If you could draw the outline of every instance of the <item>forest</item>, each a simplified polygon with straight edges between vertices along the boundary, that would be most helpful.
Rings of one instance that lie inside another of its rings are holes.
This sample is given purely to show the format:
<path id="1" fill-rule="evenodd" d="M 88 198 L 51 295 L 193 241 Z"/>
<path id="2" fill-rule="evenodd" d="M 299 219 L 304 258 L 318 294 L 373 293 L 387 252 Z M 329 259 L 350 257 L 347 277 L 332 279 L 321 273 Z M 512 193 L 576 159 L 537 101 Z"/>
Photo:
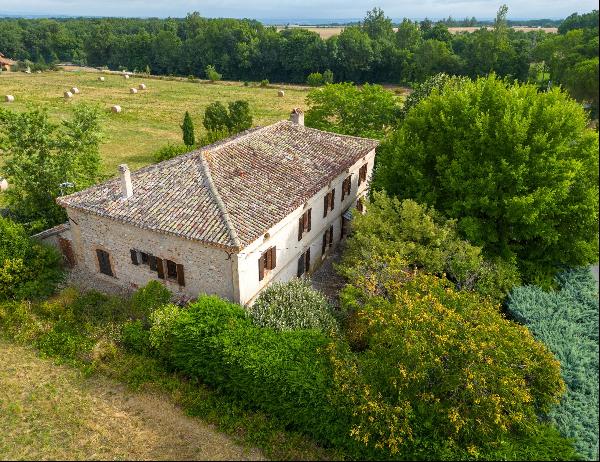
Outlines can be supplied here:
<path id="1" fill-rule="evenodd" d="M 184 18 L 150 19 L 124 18 L 0 19 L 0 51 L 9 58 L 45 65 L 64 62 L 121 70 L 148 72 L 154 74 L 204 77 L 207 66 L 211 65 L 228 80 L 304 83 L 310 73 L 332 71 L 335 82 L 414 84 L 440 72 L 473 78 L 493 72 L 500 76 L 547 85 L 548 80 L 575 88 L 578 82 L 598 81 L 598 10 L 580 15 L 575 13 L 561 22 L 558 35 L 541 31 L 518 31 L 511 28 L 506 5 L 502 5 L 492 26 L 469 33 L 449 33 L 447 19 L 435 23 L 427 19 L 419 23 L 406 19 L 395 25 L 379 7 L 368 11 L 362 23 L 345 28 L 339 35 L 323 40 L 317 33 L 299 28 L 278 29 L 250 19 L 211 19 L 194 12 Z M 594 99 L 587 93 L 581 98 Z"/>

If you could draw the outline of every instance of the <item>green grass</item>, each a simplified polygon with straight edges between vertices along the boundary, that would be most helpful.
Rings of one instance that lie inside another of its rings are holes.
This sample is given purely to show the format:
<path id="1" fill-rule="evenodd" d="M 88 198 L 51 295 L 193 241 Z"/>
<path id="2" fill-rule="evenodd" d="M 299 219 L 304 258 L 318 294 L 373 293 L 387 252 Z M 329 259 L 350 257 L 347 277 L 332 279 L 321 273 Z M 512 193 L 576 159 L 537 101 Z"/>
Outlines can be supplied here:
<path id="1" fill-rule="evenodd" d="M 101 148 L 103 174 L 116 175 L 117 164 L 127 163 L 131 169 L 136 169 L 152 162 L 152 153 L 167 143 L 182 143 L 180 125 L 186 110 L 190 112 L 196 129 L 196 139 L 203 132 L 202 117 L 207 105 L 217 100 L 225 103 L 239 99 L 248 100 L 252 111 L 255 125 L 266 125 L 288 117 L 290 110 L 295 107 L 303 107 L 308 90 L 298 87 L 286 86 L 284 98 L 277 97 L 277 88 L 263 88 L 252 85 L 246 87 L 240 82 L 225 82 L 215 83 L 152 79 L 133 77 L 127 80 L 120 75 L 89 72 L 58 71 L 38 74 L 13 73 L 5 72 L 0 75 L 0 106 L 20 111 L 24 110 L 30 105 L 41 105 L 47 107 L 54 121 L 66 118 L 70 115 L 70 107 L 80 102 L 96 104 L 102 109 L 104 116 L 102 122 L 104 138 Z M 63 99 L 63 92 L 75 86 L 82 92 L 69 100 Z M 147 85 L 147 90 L 141 90 L 136 94 L 129 94 L 130 87 L 137 87 L 142 82 Z M 110 107 L 115 104 L 120 105 L 124 111 L 119 114 L 110 113 Z M 6 94 L 15 95 L 15 102 L 8 104 L 3 102 Z M 97 81 L 100 74 L 106 78 L 104 82 Z"/>

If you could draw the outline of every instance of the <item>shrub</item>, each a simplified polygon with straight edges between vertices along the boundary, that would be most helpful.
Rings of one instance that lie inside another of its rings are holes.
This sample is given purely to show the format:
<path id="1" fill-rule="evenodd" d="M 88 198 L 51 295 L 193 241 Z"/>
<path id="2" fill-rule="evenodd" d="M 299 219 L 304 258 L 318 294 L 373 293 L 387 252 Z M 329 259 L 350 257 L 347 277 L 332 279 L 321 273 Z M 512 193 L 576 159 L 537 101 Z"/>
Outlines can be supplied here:
<path id="1" fill-rule="evenodd" d="M 9 219 L 0 216 L 0 300 L 12 299 L 41 298 L 49 295 L 55 290 L 56 286 L 63 278 L 63 273 L 61 269 L 61 256 L 54 248 L 40 244 L 29 237 L 22 225 L 16 223 Z"/>
<path id="2" fill-rule="evenodd" d="M 331 313 L 331 309 L 326 299 L 322 294 L 311 287 L 310 283 L 302 279 L 294 279 L 284 283 L 278 282 L 274 283 L 261 292 L 254 304 L 247 309 L 252 319 L 257 326 L 272 328 L 276 330 L 317 329 L 326 333 L 337 330 L 337 324 Z"/>
<path id="3" fill-rule="evenodd" d="M 195 144 L 194 126 L 190 115 L 188 111 L 186 111 L 184 117 L 182 125 L 180 127 L 182 130 L 182 136 L 184 145 L 190 148 L 194 146 Z"/>
<path id="4" fill-rule="evenodd" d="M 215 66 L 211 65 L 207 65 L 205 69 L 206 78 L 212 82 L 221 80 L 222 76 L 222 74 L 218 73 L 216 70 Z"/>
<path id="5" fill-rule="evenodd" d="M 323 85 L 324 81 L 323 75 L 319 72 L 315 72 L 310 74 L 309 74 L 307 78 L 307 84 L 310 86 L 314 86 L 314 87 Z"/>
<path id="6" fill-rule="evenodd" d="M 332 71 L 328 69 L 323 73 L 323 83 L 326 84 L 330 84 L 334 82 L 334 75 Z"/>
<path id="7" fill-rule="evenodd" d="M 145 286 L 140 288 L 132 295 L 131 302 L 132 307 L 135 313 L 148 315 L 157 309 L 167 304 L 171 301 L 172 297 L 171 291 L 158 281 L 150 280 Z"/>
<path id="8" fill-rule="evenodd" d="M 150 316 L 151 326 L 149 337 L 150 345 L 155 349 L 163 351 L 163 353 L 170 350 L 171 346 L 169 343 L 169 334 L 173 331 L 174 325 L 180 317 L 182 311 L 180 307 L 176 305 L 170 304 L 161 307 L 152 312 Z"/>
<path id="9" fill-rule="evenodd" d="M 150 333 L 144 326 L 141 320 L 136 320 L 134 321 L 127 321 L 122 325 L 121 332 L 121 341 L 124 346 L 131 351 L 132 351 L 142 354 L 149 354 L 151 350 L 150 337 Z"/>
<path id="10" fill-rule="evenodd" d="M 547 292 L 538 287 L 528 286 L 516 288 L 509 296 L 508 309 L 510 314 L 530 328 L 536 338 L 545 343 L 561 362 L 562 374 L 567 386 L 567 392 L 561 403 L 550 412 L 550 416 L 564 436 L 575 439 L 575 447 L 588 460 L 598 460 L 599 456 L 598 449 L 599 445 L 598 430 L 599 421 L 598 410 L 599 403 L 598 390 L 598 366 L 599 362 L 598 341 L 599 308 L 597 286 L 588 268 L 582 268 L 565 271 L 557 276 L 558 290 Z"/>
<path id="11" fill-rule="evenodd" d="M 41 335 L 37 338 L 35 343 L 37 348 L 44 354 L 48 356 L 58 357 L 64 360 L 80 360 L 89 355 L 94 344 L 93 340 L 77 331 L 72 324 L 62 321 L 57 321 L 49 331 Z"/>
<path id="12" fill-rule="evenodd" d="M 249 82 L 248 81 L 244 81 L 243 84 L 243 86 L 247 87 L 249 86 Z"/>
<path id="13" fill-rule="evenodd" d="M 269 83 L 269 80 L 268 79 L 264 79 L 260 81 L 260 86 L 263 87 L 268 87 Z"/>
<path id="14" fill-rule="evenodd" d="M 181 154 L 186 153 L 190 151 L 190 147 L 183 144 L 172 144 L 170 143 L 156 150 L 152 156 L 155 163 L 161 162 L 175 157 Z"/>
<path id="15" fill-rule="evenodd" d="M 531 436 L 538 425 L 538 415 L 543 415 L 556 403 L 564 390 L 558 362 L 544 345 L 536 341 L 526 328 L 503 318 L 496 306 L 472 292 L 455 291 L 448 281 L 434 276 L 406 273 L 402 281 L 392 280 L 385 283 L 386 297 L 347 285 L 342 294 L 343 308 L 352 311 L 358 338 L 365 347 L 362 352 L 353 354 L 340 343 L 329 347 L 337 389 L 346 391 L 346 398 L 355 411 L 357 417 L 352 430 L 353 436 L 366 445 L 385 448 L 393 454 L 416 459 L 442 457 L 474 457 L 497 446 L 500 442 L 516 435 Z"/>

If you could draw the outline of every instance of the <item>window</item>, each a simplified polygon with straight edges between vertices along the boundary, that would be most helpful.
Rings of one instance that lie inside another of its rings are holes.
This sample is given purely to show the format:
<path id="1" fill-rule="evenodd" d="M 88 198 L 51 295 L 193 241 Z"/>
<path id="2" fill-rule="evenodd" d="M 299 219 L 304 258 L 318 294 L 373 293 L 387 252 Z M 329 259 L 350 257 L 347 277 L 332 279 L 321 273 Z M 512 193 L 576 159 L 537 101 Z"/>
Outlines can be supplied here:
<path id="1" fill-rule="evenodd" d="M 367 164 L 365 164 L 359 169 L 359 173 L 358 184 L 359 185 L 367 179 Z"/>
<path id="2" fill-rule="evenodd" d="M 359 198 L 356 203 L 356 210 L 361 213 L 364 213 L 364 208 L 363 199 L 361 198 Z"/>
<path id="3" fill-rule="evenodd" d="M 157 272 L 157 276 L 161 279 L 166 279 L 176 280 L 180 286 L 185 286 L 184 270 L 183 265 L 174 262 L 170 260 L 164 260 L 151 254 L 132 249 L 130 250 L 131 260 L 134 265 L 148 265 L 150 270 Z M 165 264 L 166 266 L 166 274 L 165 271 Z"/>
<path id="4" fill-rule="evenodd" d="M 324 200 L 324 212 L 323 217 L 326 217 L 329 210 L 334 210 L 335 188 L 325 195 Z"/>
<path id="5" fill-rule="evenodd" d="M 297 276 L 300 277 L 309 271 L 310 267 L 310 248 L 309 248 L 302 254 L 298 260 L 298 265 Z"/>
<path id="6" fill-rule="evenodd" d="M 322 245 L 322 256 L 324 256 L 327 250 L 327 249 L 332 248 L 331 247 L 333 243 L 333 225 L 331 225 L 329 229 L 323 234 Z"/>
<path id="7" fill-rule="evenodd" d="M 343 201 L 346 196 L 350 195 L 351 187 L 351 176 L 349 176 L 343 181 L 342 186 L 342 195 L 341 200 Z"/>
<path id="8" fill-rule="evenodd" d="M 311 210 L 313 209 L 308 209 L 300 218 L 299 216 L 299 221 L 298 240 L 300 241 L 302 238 L 304 232 L 310 232 L 311 228 Z"/>
<path id="9" fill-rule="evenodd" d="M 109 253 L 105 251 L 100 249 L 96 249 L 96 252 L 99 265 L 100 272 L 109 276 L 114 276 L 111 266 Z"/>
<path id="10" fill-rule="evenodd" d="M 157 257 L 153 256 L 154 255 L 150 255 L 148 256 L 149 266 L 152 271 L 157 271 Z"/>
<path id="11" fill-rule="evenodd" d="M 167 277 L 171 279 L 177 279 L 177 266 L 174 262 L 170 260 L 166 260 L 167 272 Z"/>
<path id="12" fill-rule="evenodd" d="M 273 270 L 276 266 L 276 247 L 271 247 L 261 254 L 258 262 L 259 268 L 259 282 L 263 279 L 267 271 Z"/>
<path id="13" fill-rule="evenodd" d="M 144 252 L 140 252 L 141 260 L 142 263 L 145 264 L 149 264 L 149 254 L 148 254 Z"/>

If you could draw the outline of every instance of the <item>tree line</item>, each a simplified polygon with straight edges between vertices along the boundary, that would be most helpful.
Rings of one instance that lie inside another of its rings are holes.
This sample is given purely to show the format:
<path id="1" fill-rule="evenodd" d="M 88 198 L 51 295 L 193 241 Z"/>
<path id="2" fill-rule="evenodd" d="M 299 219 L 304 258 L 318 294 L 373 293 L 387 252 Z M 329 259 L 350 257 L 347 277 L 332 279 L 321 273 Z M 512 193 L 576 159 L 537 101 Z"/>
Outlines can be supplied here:
<path id="1" fill-rule="evenodd" d="M 549 60 L 547 47 L 559 46 L 555 35 L 539 31 L 526 32 L 513 30 L 506 18 L 507 8 L 502 6 L 491 28 L 468 33 L 451 34 L 445 20 L 434 23 L 427 19 L 419 23 L 405 19 L 396 27 L 380 8 L 368 11 L 362 23 L 347 27 L 338 35 L 323 40 L 316 32 L 298 28 L 277 29 L 249 19 L 208 19 L 195 12 L 183 18 L 149 19 L 124 18 L 16 19 L 0 19 L 0 51 L 11 58 L 47 64 L 67 61 L 79 64 L 166 74 L 205 76 L 207 66 L 211 65 L 228 80 L 266 80 L 281 82 L 305 82 L 310 73 L 332 71 L 336 81 L 409 84 L 422 81 L 438 72 L 476 77 L 493 71 L 498 75 L 524 80 L 530 76 L 530 63 Z M 584 59 L 598 58 L 598 14 L 596 10 L 586 15 L 572 14 L 561 26 L 559 35 L 564 36 L 574 27 L 585 32 L 571 40 Z"/>

